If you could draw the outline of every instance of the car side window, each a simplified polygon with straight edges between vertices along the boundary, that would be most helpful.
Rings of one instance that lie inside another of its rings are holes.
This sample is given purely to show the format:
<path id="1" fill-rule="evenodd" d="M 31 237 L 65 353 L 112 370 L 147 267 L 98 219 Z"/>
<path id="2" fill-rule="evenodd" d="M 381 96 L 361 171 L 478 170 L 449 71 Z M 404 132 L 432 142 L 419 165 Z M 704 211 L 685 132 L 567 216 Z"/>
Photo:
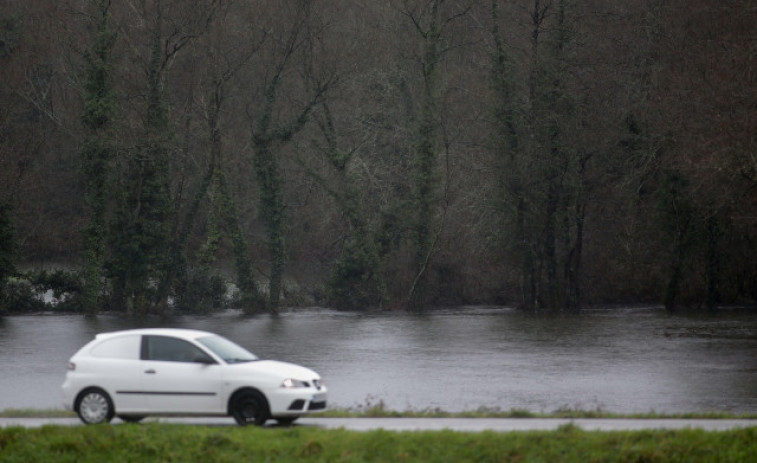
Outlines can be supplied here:
<path id="1" fill-rule="evenodd" d="M 144 360 L 169 361 L 176 362 L 196 362 L 201 359 L 205 361 L 206 359 L 212 362 L 208 355 L 198 348 L 185 340 L 164 336 L 147 335 L 149 336 L 143 336 L 141 358 Z"/>

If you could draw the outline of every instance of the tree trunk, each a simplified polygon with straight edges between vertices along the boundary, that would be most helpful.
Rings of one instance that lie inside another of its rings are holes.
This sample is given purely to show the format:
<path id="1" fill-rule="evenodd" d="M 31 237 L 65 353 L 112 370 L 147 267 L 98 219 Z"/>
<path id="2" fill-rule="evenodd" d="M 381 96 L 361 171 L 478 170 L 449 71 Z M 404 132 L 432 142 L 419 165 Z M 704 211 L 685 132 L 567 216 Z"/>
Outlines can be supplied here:
<path id="1" fill-rule="evenodd" d="M 100 310 L 100 297 L 103 287 L 103 267 L 105 255 L 106 233 L 106 224 L 107 178 L 110 171 L 111 150 L 107 146 L 107 131 L 111 124 L 111 118 L 115 105 L 110 73 L 110 54 L 115 41 L 115 35 L 111 30 L 109 24 L 109 12 L 110 2 L 101 0 L 97 3 L 96 34 L 92 48 L 85 53 L 86 67 L 85 96 L 86 100 L 83 121 L 88 138 L 80 150 L 82 161 L 82 168 L 86 185 L 85 201 L 89 207 L 89 222 L 84 231 L 85 264 L 84 262 L 83 310 L 86 315 L 93 315 Z"/>

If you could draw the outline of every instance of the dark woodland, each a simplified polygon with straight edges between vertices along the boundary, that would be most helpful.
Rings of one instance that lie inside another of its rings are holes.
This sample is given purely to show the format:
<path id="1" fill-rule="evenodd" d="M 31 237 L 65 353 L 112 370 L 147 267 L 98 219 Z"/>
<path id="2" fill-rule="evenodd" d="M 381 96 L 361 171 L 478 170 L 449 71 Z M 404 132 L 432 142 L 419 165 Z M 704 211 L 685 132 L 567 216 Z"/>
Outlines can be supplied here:
<path id="1" fill-rule="evenodd" d="M 660 303 L 670 311 L 753 305 L 757 297 L 757 5 L 753 0 L 1 0 L 0 11 L 0 311 L 23 311 L 20 286 L 47 284 L 69 294 L 69 309 L 90 314 L 110 310 L 130 313 L 205 312 L 232 306 L 250 312 L 314 305 L 345 309 L 403 309 L 472 304 L 508 305 L 526 310 L 576 311 L 589 306 Z"/>

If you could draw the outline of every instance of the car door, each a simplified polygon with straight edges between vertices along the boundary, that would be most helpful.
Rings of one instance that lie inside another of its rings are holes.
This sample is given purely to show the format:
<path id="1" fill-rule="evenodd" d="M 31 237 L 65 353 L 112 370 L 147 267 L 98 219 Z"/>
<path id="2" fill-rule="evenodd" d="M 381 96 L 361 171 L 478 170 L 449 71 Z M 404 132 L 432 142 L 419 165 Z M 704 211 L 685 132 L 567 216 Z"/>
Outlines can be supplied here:
<path id="1" fill-rule="evenodd" d="M 141 352 L 142 386 L 149 409 L 155 413 L 222 413 L 226 411 L 221 403 L 220 393 L 222 369 L 220 365 L 198 347 L 185 340 L 169 336 L 145 335 L 142 339 L 142 347 Z"/>

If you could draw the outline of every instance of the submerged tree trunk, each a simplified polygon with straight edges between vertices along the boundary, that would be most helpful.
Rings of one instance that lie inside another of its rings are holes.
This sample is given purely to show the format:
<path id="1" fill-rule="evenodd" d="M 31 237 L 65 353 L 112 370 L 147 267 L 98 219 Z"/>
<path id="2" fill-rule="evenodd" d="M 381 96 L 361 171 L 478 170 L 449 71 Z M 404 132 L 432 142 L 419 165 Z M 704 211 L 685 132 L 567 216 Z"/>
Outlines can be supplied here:
<path id="1" fill-rule="evenodd" d="M 218 191 L 221 201 L 221 209 L 227 232 L 230 236 L 234 255 L 237 280 L 241 295 L 241 303 L 246 314 L 261 309 L 265 306 L 265 302 L 257 287 L 253 274 L 253 266 L 248 245 L 239 221 L 239 216 L 234 199 L 229 190 L 225 176 L 219 171 L 218 180 Z"/>
<path id="2" fill-rule="evenodd" d="M 303 44 L 309 40 L 317 40 L 320 26 L 311 30 L 312 5 L 306 2 L 299 6 L 294 19 L 284 36 L 279 37 L 280 50 L 273 67 L 264 87 L 260 111 L 253 116 L 252 137 L 253 160 L 259 192 L 259 207 L 258 214 L 265 230 L 266 240 L 270 262 L 270 269 L 267 306 L 270 311 L 277 312 L 280 304 L 286 260 L 287 208 L 285 198 L 285 179 L 280 167 L 279 152 L 282 145 L 291 141 L 293 137 L 301 131 L 307 122 L 311 111 L 326 91 L 331 82 L 324 82 L 313 89 L 307 100 L 300 108 L 295 110 L 295 115 L 285 122 L 276 120 L 275 116 L 282 104 L 280 95 L 286 72 L 290 70 L 295 56 L 302 49 L 307 50 Z M 304 61 L 309 62 L 313 56 L 306 56 Z"/>
<path id="3" fill-rule="evenodd" d="M 527 83 L 528 107 L 524 130 L 525 145 L 517 153 L 518 199 L 516 227 L 513 233 L 522 244 L 520 266 L 524 309 L 541 308 L 552 310 L 577 310 L 580 304 L 580 268 L 585 208 L 584 181 L 586 163 L 589 158 L 582 159 L 577 148 L 580 127 L 584 124 L 574 102 L 578 98 L 576 85 L 571 79 L 572 24 L 568 18 L 568 6 L 564 0 L 546 1 L 534 0 L 531 12 L 531 57 Z"/>
<path id="4" fill-rule="evenodd" d="M 259 217 L 264 226 L 266 235 L 266 244 L 269 252 L 270 266 L 267 307 L 271 312 L 278 312 L 286 256 L 285 252 L 286 216 L 284 197 L 284 180 L 280 172 L 279 161 L 274 150 L 274 143 L 286 141 L 304 125 L 304 114 L 301 123 L 279 132 L 272 127 L 273 112 L 276 106 L 280 81 L 286 61 L 284 59 L 276 74 L 266 88 L 264 105 L 255 131 L 252 136 L 255 169 L 259 191 Z M 292 53 L 291 48 L 287 53 Z"/>
<path id="5" fill-rule="evenodd" d="M 677 307 L 681 284 L 683 277 L 683 270 L 689 248 L 692 241 L 691 230 L 693 223 L 693 206 L 687 195 L 688 181 L 679 171 L 669 171 L 664 178 L 662 185 L 658 193 L 657 217 L 663 232 L 669 241 L 669 255 L 670 269 L 664 297 L 664 305 L 668 311 L 674 311 Z"/>
<path id="6" fill-rule="evenodd" d="M 268 248 L 270 262 L 268 307 L 273 313 L 278 310 L 282 286 L 283 273 L 286 259 L 285 249 L 286 217 L 284 198 L 284 181 L 281 175 L 278 161 L 272 150 L 272 140 L 267 133 L 269 129 L 268 124 L 262 123 L 259 127 L 260 132 L 253 137 L 253 143 L 255 154 L 254 162 L 256 171 L 260 194 L 259 216 L 265 228 L 266 236 L 266 244 Z M 270 119 L 271 106 L 267 106 L 263 119 Z"/>
<path id="7" fill-rule="evenodd" d="M 14 260 L 16 251 L 16 244 L 15 228 L 11 219 L 11 206 L 6 203 L 3 199 L 0 199 L 0 316 L 7 310 L 5 299 L 6 280 L 15 272 Z"/>
<path id="8" fill-rule="evenodd" d="M 167 145 L 170 135 L 167 110 L 163 101 L 162 86 L 163 59 L 161 42 L 163 18 L 159 2 L 152 33 L 148 69 L 146 115 L 144 120 L 143 139 L 126 161 L 126 175 L 121 190 L 122 198 L 116 221 L 114 252 L 112 266 L 116 278 L 123 290 L 114 292 L 114 296 L 126 298 L 115 303 L 141 314 L 151 311 L 154 303 L 150 286 L 153 280 L 160 280 L 165 271 L 167 251 L 169 247 L 169 232 L 168 227 L 171 208 L 168 151 Z"/>
<path id="9" fill-rule="evenodd" d="M 277 312 L 279 307 L 284 271 L 286 263 L 286 241 L 287 223 L 286 206 L 284 196 L 284 179 L 280 171 L 279 161 L 276 151 L 279 145 L 290 141 L 292 137 L 302 129 L 307 121 L 309 113 L 318 100 L 321 93 L 326 91 L 326 86 L 317 90 L 311 101 L 307 103 L 295 120 L 284 126 L 274 127 L 273 120 L 273 113 L 277 105 L 281 75 L 286 65 L 287 59 L 283 59 L 276 73 L 266 88 L 264 104 L 252 137 L 255 170 L 260 194 L 259 203 L 259 217 L 265 228 L 267 245 L 270 259 L 269 292 L 267 304 L 270 311 Z M 292 31 L 292 42 L 296 37 L 296 31 Z M 286 57 L 289 57 L 294 49 L 290 49 Z"/>
<path id="10" fill-rule="evenodd" d="M 707 286 L 707 299 L 706 303 L 709 310 L 715 310 L 721 301 L 720 286 L 721 272 L 720 243 L 721 237 L 723 233 L 721 220 L 718 216 L 714 214 L 707 219 L 707 243 L 706 264 Z"/>
<path id="11" fill-rule="evenodd" d="M 310 172 L 335 201 L 350 226 L 342 248 L 342 254 L 334 266 L 328 281 L 329 292 L 328 297 L 330 304 L 338 308 L 358 309 L 379 307 L 386 301 L 387 295 L 376 244 L 362 205 L 362 195 L 355 180 L 348 170 L 348 166 L 355 151 L 340 150 L 337 132 L 329 105 L 324 102 L 315 117 L 326 142 L 324 154 L 332 168 L 337 174 L 338 182 L 330 182 L 311 170 Z"/>
<path id="12" fill-rule="evenodd" d="M 96 24 L 96 34 L 92 48 L 86 52 L 85 110 L 82 120 L 87 133 L 87 139 L 81 148 L 82 168 L 85 181 L 85 201 L 89 208 L 89 223 L 83 232 L 85 244 L 84 285 L 82 291 L 84 313 L 91 316 L 100 310 L 100 298 L 103 288 L 103 268 L 106 246 L 106 231 L 107 180 L 110 170 L 110 164 L 113 154 L 108 145 L 108 133 L 115 104 L 115 98 L 112 91 L 110 56 L 117 35 L 110 29 L 109 1 L 100 0 L 96 4 L 97 9 Z"/>
<path id="13" fill-rule="evenodd" d="M 437 126 L 438 108 L 437 101 L 439 90 L 439 70 L 442 53 L 442 22 L 441 7 L 444 0 L 433 0 L 428 7 L 428 11 L 407 11 L 422 39 L 423 48 L 421 60 L 422 76 L 422 89 L 419 113 L 415 138 L 415 151 L 413 163 L 413 220 L 412 224 L 413 242 L 413 269 L 415 277 L 407 297 L 407 304 L 412 307 L 423 305 L 426 301 L 426 274 L 434 249 L 434 239 L 432 233 L 435 221 L 435 207 L 438 186 L 437 159 Z M 427 16 L 426 24 L 420 19 Z"/>

